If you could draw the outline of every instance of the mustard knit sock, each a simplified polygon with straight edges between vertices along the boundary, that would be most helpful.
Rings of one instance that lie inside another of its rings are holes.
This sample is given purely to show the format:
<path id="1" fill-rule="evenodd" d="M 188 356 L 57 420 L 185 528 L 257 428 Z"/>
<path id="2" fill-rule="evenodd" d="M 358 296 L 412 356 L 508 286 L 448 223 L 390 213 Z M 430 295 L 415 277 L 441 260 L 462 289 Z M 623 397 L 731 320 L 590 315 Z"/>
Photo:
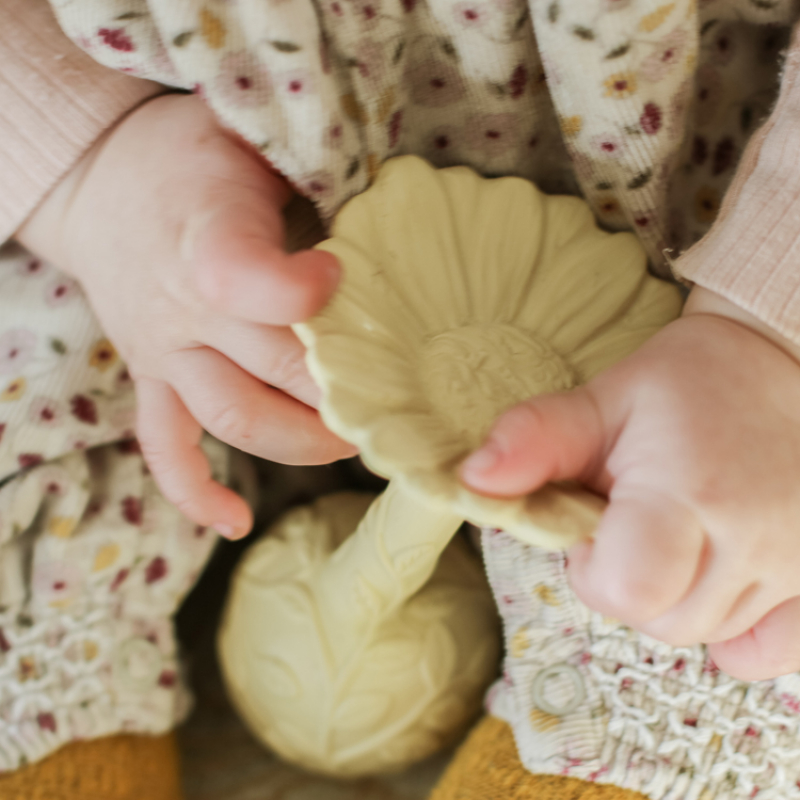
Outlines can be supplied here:
<path id="1" fill-rule="evenodd" d="M 571 777 L 532 774 L 525 769 L 519 760 L 511 729 L 505 722 L 487 716 L 478 724 L 458 751 L 428 800 L 647 800 L 643 795 L 611 785 L 590 783 Z"/>
<path id="2" fill-rule="evenodd" d="M 0 775 L 0 799 L 5 800 L 182 800 L 183 796 L 180 783 L 178 754 L 174 734 L 157 737 L 122 735 L 84 742 L 71 743 L 42 761 L 13 772 Z"/>

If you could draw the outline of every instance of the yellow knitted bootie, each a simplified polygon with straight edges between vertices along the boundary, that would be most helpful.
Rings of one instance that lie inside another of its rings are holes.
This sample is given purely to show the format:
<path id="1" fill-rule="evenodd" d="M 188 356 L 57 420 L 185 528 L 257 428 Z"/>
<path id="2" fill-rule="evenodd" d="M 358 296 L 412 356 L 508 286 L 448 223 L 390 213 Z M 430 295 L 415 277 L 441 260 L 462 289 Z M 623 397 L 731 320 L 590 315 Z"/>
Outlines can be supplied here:
<path id="1" fill-rule="evenodd" d="M 121 735 L 67 745 L 42 761 L 5 774 L 0 774 L 0 799 L 5 800 L 184 800 L 180 782 L 178 753 L 174 733 L 158 737 Z"/>
<path id="2" fill-rule="evenodd" d="M 520 761 L 511 729 L 506 723 L 493 717 L 488 716 L 479 722 L 458 751 L 428 800 L 647 800 L 642 794 L 607 784 L 596 784 L 569 777 L 533 774 L 527 771 Z"/>

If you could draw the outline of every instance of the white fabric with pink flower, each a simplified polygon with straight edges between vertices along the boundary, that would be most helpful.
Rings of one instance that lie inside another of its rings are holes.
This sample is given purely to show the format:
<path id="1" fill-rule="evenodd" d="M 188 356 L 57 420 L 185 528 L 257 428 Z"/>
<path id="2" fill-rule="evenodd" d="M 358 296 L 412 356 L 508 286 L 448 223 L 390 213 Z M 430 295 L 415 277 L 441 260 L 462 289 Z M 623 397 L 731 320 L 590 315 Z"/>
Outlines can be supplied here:
<path id="1" fill-rule="evenodd" d="M 511 724 L 523 764 L 535 774 L 559 774 L 640 792 L 652 800 L 794 800 L 800 799 L 800 674 L 754 683 L 738 681 L 721 672 L 708 657 L 704 647 L 679 648 L 666 645 L 588 610 L 575 596 L 566 579 L 564 554 L 531 547 L 498 530 L 483 530 L 483 549 L 490 582 L 503 619 L 506 645 L 503 676 L 487 694 L 487 710 Z"/>
<path id="2" fill-rule="evenodd" d="M 134 407 L 132 385 L 123 363 L 100 330 L 79 287 L 56 270 L 11 245 L 0 251 L 0 611 L 0 773 L 40 759 L 67 742 L 124 732 L 155 734 L 170 730 L 189 710 L 189 696 L 181 679 L 172 616 L 204 566 L 217 536 L 193 524 L 160 496 L 133 436 Z M 218 477 L 226 478 L 227 451 L 218 443 L 209 443 L 209 453 Z"/>
<path id="3" fill-rule="evenodd" d="M 583 193 L 603 227 L 636 231 L 657 269 L 665 270 L 664 250 L 676 255 L 701 237 L 713 222 L 741 151 L 776 97 L 781 49 L 799 12 L 794 0 L 143 0 L 51 0 L 67 33 L 94 58 L 114 68 L 201 93 L 223 121 L 245 137 L 330 219 L 347 198 L 365 189 L 385 158 L 402 153 L 418 154 L 438 166 L 466 164 L 487 175 L 513 174 L 532 179 L 547 192 Z M 132 423 L 131 395 L 120 389 L 127 376 L 88 316 L 75 286 L 37 262 L 11 256 L 2 262 L 0 281 L 14 277 L 15 312 L 0 315 L 0 477 L 16 476 L 0 488 L 0 586 L 9 596 L 0 629 L 0 687 L 0 768 L 42 755 L 66 739 L 120 729 L 157 730 L 177 717 L 172 639 L 165 622 L 209 545 L 155 501 L 152 513 L 144 494 L 148 478 L 130 473 L 98 497 L 83 486 L 98 457 L 140 466 L 139 457 L 104 448 L 90 457 L 83 450 L 123 438 Z M 561 563 L 498 534 L 485 547 L 493 584 L 506 620 L 509 650 L 507 678 L 491 695 L 491 708 L 513 724 L 523 761 L 532 770 L 558 772 L 638 788 L 656 799 L 796 798 L 799 688 L 795 678 L 747 687 L 714 674 L 699 650 L 678 654 L 583 613 L 569 597 Z M 570 669 L 545 676 L 567 700 L 577 674 L 589 703 L 561 716 L 530 704 L 540 671 L 563 663 Z M 38 476 L 56 466 L 71 475 L 63 495 L 40 489 Z M 114 527 L 97 526 L 94 514 L 115 514 Z M 67 500 L 81 511 L 55 513 Z M 119 537 L 119 553 L 101 531 Z"/>
<path id="4" fill-rule="evenodd" d="M 326 220 L 351 196 L 363 190 L 386 158 L 406 152 L 424 156 L 437 166 L 467 164 L 488 175 L 514 174 L 531 179 L 547 192 L 583 193 L 606 228 L 635 230 L 647 249 L 655 268 L 666 273 L 665 248 L 674 256 L 699 239 L 710 226 L 746 141 L 770 108 L 777 85 L 780 51 L 798 7 L 788 0 L 378 0 L 51 0 L 68 34 L 96 59 L 117 69 L 200 92 L 224 121 L 254 144 L 301 191 L 314 199 Z"/>

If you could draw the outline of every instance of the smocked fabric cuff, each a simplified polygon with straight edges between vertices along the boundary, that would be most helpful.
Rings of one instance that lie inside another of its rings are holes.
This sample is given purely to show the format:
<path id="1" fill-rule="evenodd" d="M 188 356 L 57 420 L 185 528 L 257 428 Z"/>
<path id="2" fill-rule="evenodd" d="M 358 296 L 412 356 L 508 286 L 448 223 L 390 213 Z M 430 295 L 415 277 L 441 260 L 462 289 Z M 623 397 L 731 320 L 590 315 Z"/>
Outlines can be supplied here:
<path id="1" fill-rule="evenodd" d="M 3 23 L 0 27 L 0 242 L 8 239 L 49 191 L 103 132 L 128 111 L 165 89 L 158 84 L 124 75 L 99 65 L 77 47 L 61 32 L 47 2 L 43 0 L 0 0 Z"/>
<path id="2" fill-rule="evenodd" d="M 483 548 L 489 579 L 503 619 L 507 653 L 502 677 L 486 697 L 489 713 L 511 724 L 522 763 L 529 772 L 542 775 L 561 775 L 636 791 L 653 800 L 799 800 L 800 796 L 800 676 L 794 674 L 749 684 L 726 675 L 713 664 L 703 646 L 673 648 L 586 609 L 571 590 L 566 579 L 565 554 L 528 546 L 501 531 L 484 530 Z"/>
<path id="3" fill-rule="evenodd" d="M 754 315 L 793 342 L 800 344 L 800 28 L 796 28 L 786 62 L 779 101 L 769 120 L 753 138 L 743 157 L 735 179 L 725 199 L 719 218 L 709 233 L 674 264 L 674 272 L 683 279 L 715 291 Z"/>

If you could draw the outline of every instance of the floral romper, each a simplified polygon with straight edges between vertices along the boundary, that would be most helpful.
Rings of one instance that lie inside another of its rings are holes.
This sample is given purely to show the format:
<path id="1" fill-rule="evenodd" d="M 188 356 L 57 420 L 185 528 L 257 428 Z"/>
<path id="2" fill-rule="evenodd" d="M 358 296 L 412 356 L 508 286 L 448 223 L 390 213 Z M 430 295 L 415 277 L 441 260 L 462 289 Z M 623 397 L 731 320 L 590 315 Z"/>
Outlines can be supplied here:
<path id="1" fill-rule="evenodd" d="M 51 0 L 65 32 L 100 63 L 202 95 L 222 120 L 247 138 L 330 218 L 347 198 L 364 189 L 386 157 L 413 152 L 440 166 L 467 164 L 487 175 L 515 174 L 532 179 L 546 191 L 582 193 L 605 228 L 635 230 L 658 272 L 668 275 L 671 260 L 707 233 L 746 143 L 775 102 L 781 55 L 798 14 L 794 0 Z M 212 535 L 186 521 L 159 496 L 133 441 L 133 397 L 124 367 L 93 320 L 77 285 L 10 245 L 0 260 L 0 432 L 0 683 L 0 770 L 40 757 L 64 742 L 123 730 L 156 732 L 173 725 L 185 709 L 170 616 L 198 573 L 212 547 Z M 800 680 L 795 676 L 749 685 L 721 676 L 700 647 L 676 651 L 585 610 L 566 586 L 563 555 L 527 547 L 500 532 L 484 532 L 484 556 L 507 634 L 506 669 L 486 700 L 490 711 L 512 725 L 523 763 L 534 772 L 571 775 L 639 790 L 654 798 L 800 798 Z M 210 441 L 219 476 L 226 475 L 226 449 Z"/>

